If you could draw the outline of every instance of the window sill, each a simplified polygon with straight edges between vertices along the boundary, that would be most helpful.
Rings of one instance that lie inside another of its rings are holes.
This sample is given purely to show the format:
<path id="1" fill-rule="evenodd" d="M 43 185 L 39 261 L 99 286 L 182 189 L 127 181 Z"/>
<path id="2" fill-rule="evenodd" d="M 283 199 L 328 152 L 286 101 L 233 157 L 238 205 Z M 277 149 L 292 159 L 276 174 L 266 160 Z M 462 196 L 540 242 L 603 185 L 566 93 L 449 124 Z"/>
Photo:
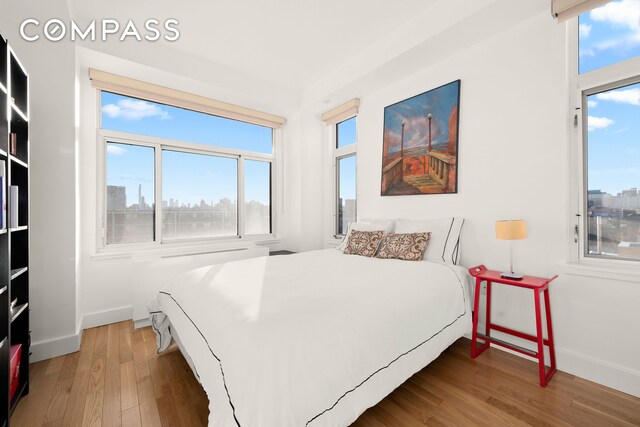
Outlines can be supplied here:
<path id="1" fill-rule="evenodd" d="M 276 236 L 251 239 L 249 238 L 228 240 L 212 243 L 211 242 L 195 244 L 191 242 L 188 244 L 184 243 L 165 243 L 148 247 L 139 247 L 126 249 L 122 248 L 100 248 L 93 254 L 89 257 L 94 260 L 106 260 L 152 256 L 198 255 L 199 254 L 221 252 L 227 252 L 279 244 L 283 241 Z"/>
<path id="2" fill-rule="evenodd" d="M 616 281 L 633 282 L 640 283 L 640 263 L 636 266 L 627 264 L 621 265 L 614 262 L 595 262 L 584 261 L 580 262 L 574 262 L 565 264 L 563 270 L 565 274 L 576 276 L 602 278 Z"/>

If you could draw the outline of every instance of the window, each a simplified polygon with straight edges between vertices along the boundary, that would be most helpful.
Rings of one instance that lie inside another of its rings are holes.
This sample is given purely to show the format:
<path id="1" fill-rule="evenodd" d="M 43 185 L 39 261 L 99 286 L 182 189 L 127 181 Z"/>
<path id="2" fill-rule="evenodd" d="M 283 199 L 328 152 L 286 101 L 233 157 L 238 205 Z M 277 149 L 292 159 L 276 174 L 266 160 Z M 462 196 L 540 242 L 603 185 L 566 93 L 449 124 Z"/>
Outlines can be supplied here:
<path id="1" fill-rule="evenodd" d="M 582 129 L 578 129 L 576 116 L 576 129 L 581 130 L 582 146 L 582 205 L 580 212 L 584 222 L 576 227 L 576 231 L 582 230 L 582 255 L 586 257 L 634 260 L 640 260 L 640 167 L 640 76 L 638 72 L 640 49 L 640 7 L 636 1 L 620 0 L 608 3 L 580 16 L 576 30 L 579 43 L 577 74 L 578 97 L 581 101 L 578 107 L 582 112 Z"/>
<path id="2" fill-rule="evenodd" d="M 596 88 L 584 92 L 584 106 L 587 119 L 587 128 L 585 137 L 585 188 L 587 192 L 586 199 L 586 254 L 592 256 L 602 256 L 635 259 L 640 260 L 640 195 L 637 190 L 640 184 L 640 83 L 610 88 Z"/>
<path id="3" fill-rule="evenodd" d="M 271 235 L 273 231 L 271 207 L 272 203 L 273 129 L 176 107 L 103 91 L 101 95 L 101 139 L 105 160 L 105 182 L 103 231 L 105 245 L 130 244 L 154 244 L 197 239 L 213 239 Z"/>
<path id="4" fill-rule="evenodd" d="M 237 234 L 237 181 L 238 159 L 232 158 L 168 150 L 162 150 L 162 186 L 163 194 L 162 235 L 164 240 L 187 238 L 233 236 Z"/>
<path id="5" fill-rule="evenodd" d="M 335 235 L 345 235 L 349 224 L 356 221 L 357 204 L 356 200 L 356 117 L 352 117 L 335 125 L 335 140 L 334 163 L 336 166 L 336 222 Z"/>
<path id="6" fill-rule="evenodd" d="M 584 73 L 640 55 L 640 4 L 635 0 L 620 0 L 608 3 L 589 12 L 580 15 L 579 20 L 579 73 Z"/>
<path id="7" fill-rule="evenodd" d="M 107 214 L 106 223 L 107 227 L 106 240 L 108 244 L 139 242 L 149 242 L 155 239 L 154 217 L 155 213 L 155 175 L 154 168 L 155 150 L 151 147 L 107 142 L 106 147 L 107 157 L 106 166 L 107 201 L 106 206 Z"/>

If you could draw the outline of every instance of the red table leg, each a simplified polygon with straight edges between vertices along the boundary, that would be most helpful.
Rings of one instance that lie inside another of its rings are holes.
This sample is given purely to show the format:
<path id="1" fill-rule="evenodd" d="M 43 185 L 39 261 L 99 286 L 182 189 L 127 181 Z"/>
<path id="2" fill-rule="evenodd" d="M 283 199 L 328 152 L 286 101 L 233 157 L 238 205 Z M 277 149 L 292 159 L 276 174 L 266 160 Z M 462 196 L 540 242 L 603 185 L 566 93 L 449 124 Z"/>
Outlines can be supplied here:
<path id="1" fill-rule="evenodd" d="M 542 324 L 541 317 L 540 297 L 540 293 L 539 289 L 534 289 L 535 305 L 536 324 L 537 342 L 537 348 L 539 365 L 540 385 L 543 387 L 546 387 L 545 378 L 544 349 Z"/>
<path id="2" fill-rule="evenodd" d="M 545 378 L 545 387 L 546 384 L 554 373 L 556 369 L 556 364 L 555 355 L 553 334 L 550 303 L 549 293 L 549 289 L 547 288 L 543 291 L 545 303 L 545 309 L 547 328 L 547 340 L 550 356 L 550 369 Z"/>
<path id="3" fill-rule="evenodd" d="M 481 280 L 478 278 L 476 278 L 476 283 L 474 297 L 474 304 L 473 323 L 472 334 L 471 357 L 473 360 L 479 355 L 476 351 L 477 339 L 477 330 L 479 315 L 479 303 L 481 284 Z"/>
<path id="4" fill-rule="evenodd" d="M 486 319 L 485 334 L 486 336 L 490 336 L 491 326 L 491 296 L 492 282 L 488 281 L 486 283 Z"/>

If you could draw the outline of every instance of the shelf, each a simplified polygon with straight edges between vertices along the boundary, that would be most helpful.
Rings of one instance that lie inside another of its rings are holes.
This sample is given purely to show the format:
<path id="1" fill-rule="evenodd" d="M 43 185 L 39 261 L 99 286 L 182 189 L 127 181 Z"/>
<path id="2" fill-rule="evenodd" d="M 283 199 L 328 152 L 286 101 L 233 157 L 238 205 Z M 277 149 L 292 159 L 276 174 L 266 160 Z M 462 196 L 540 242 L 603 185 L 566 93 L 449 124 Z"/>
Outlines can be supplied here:
<path id="1" fill-rule="evenodd" d="M 25 115 L 13 101 L 12 99 L 11 102 L 11 109 L 17 113 L 25 122 L 28 122 L 29 120 L 27 116 L 28 115 Z"/>
<path id="2" fill-rule="evenodd" d="M 15 321 L 18 316 L 23 313 L 28 306 L 28 303 L 24 303 L 15 307 L 15 309 L 10 309 L 11 315 L 11 322 Z"/>
<path id="3" fill-rule="evenodd" d="M 16 232 L 26 230 L 28 229 L 28 226 L 18 226 L 20 227 L 9 228 L 9 231 L 14 232 Z"/>
<path id="4" fill-rule="evenodd" d="M 24 162 L 16 157 L 12 155 L 10 155 L 9 158 L 12 163 L 16 163 L 26 168 L 28 168 L 28 164 Z"/>
<path id="5" fill-rule="evenodd" d="M 11 275 L 10 279 L 12 280 L 16 278 L 27 271 L 28 269 L 28 267 L 22 267 L 24 268 L 20 268 L 11 270 Z"/>
<path id="6" fill-rule="evenodd" d="M 0 295 L 1 295 L 5 292 L 7 291 L 8 287 L 6 284 L 4 287 L 0 288 Z M 0 347 L 1 349 L 1 345 Z"/>
<path id="7" fill-rule="evenodd" d="M 0 155 L 2 155 L 6 157 L 7 156 L 7 152 L 4 150 L 0 149 Z"/>
<path id="8" fill-rule="evenodd" d="M 4 228 L 0 229 L 0 234 L 6 234 L 7 232 L 7 228 Z"/>
<path id="9" fill-rule="evenodd" d="M 0 83 L 0 92 L 4 93 L 6 95 L 8 93 L 7 90 L 1 82 Z"/>

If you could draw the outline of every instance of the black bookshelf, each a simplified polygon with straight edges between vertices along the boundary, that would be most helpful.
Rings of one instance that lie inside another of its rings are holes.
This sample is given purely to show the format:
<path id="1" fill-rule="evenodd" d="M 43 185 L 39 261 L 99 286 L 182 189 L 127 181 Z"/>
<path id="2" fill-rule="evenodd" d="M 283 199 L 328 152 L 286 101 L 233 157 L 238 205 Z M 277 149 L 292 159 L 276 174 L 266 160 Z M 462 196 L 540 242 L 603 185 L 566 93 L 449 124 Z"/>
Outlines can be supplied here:
<path id="1" fill-rule="evenodd" d="M 0 167 L 0 176 L 3 176 L 1 188 L 3 196 L 4 212 L 0 208 L 0 213 L 3 217 L 0 229 L 0 313 L 4 313 L 0 318 L 0 403 L 0 426 L 8 426 L 11 414 L 22 397 L 29 392 L 29 360 L 30 350 L 29 307 L 29 99 L 29 75 L 5 39 L 0 34 Z M 20 366 L 14 393 L 11 398 L 10 357 L 11 347 L 21 345 Z M 18 195 L 18 214 L 13 216 L 11 208 L 11 186 L 16 186 Z"/>

